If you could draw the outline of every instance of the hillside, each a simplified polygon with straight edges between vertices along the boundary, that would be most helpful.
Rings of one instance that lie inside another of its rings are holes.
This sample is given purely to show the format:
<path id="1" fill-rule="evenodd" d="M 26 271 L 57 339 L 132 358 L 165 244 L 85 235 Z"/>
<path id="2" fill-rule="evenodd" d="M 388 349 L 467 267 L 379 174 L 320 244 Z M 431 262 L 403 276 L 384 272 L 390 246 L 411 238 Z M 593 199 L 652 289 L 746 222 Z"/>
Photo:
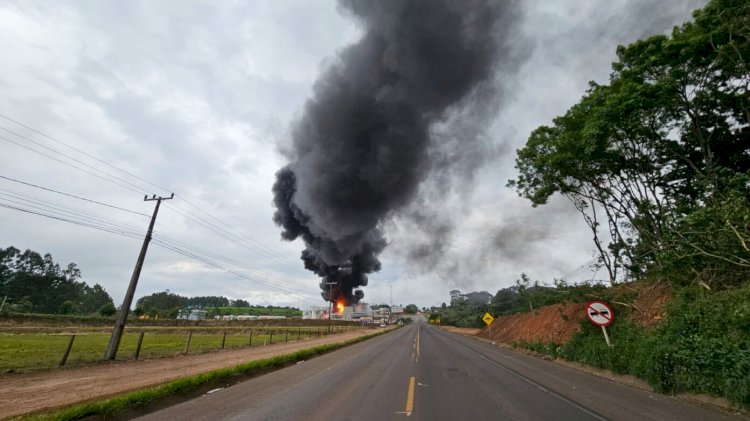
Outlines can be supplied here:
<path id="1" fill-rule="evenodd" d="M 484 338 L 507 343 L 525 342 L 534 343 L 548 343 L 563 344 L 572 339 L 573 335 L 581 330 L 581 323 L 585 318 L 585 301 L 576 303 L 564 303 L 545 306 L 529 312 L 496 317 L 491 327 L 483 327 L 477 335 Z M 628 314 L 628 318 L 635 321 L 643 327 L 652 327 L 659 323 L 664 317 L 667 303 L 672 295 L 672 289 L 665 281 L 651 285 L 636 283 L 624 284 L 610 290 L 607 295 L 614 297 L 630 294 L 636 294 L 636 298 L 630 303 L 613 302 L 616 318 L 621 313 Z"/>

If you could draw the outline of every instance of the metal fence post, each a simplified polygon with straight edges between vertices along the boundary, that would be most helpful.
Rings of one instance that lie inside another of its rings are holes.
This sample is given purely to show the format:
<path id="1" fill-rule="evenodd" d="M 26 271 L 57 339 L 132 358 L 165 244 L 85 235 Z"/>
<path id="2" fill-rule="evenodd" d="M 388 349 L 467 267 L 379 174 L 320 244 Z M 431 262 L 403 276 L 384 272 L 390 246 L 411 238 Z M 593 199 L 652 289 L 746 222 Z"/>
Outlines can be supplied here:
<path id="1" fill-rule="evenodd" d="M 221 346 L 222 351 L 225 347 L 225 344 L 227 333 L 226 329 L 225 331 L 224 329 L 221 345 Z"/>
<path id="2" fill-rule="evenodd" d="M 250 330 L 249 347 L 252 347 L 253 329 Z"/>
<path id="3" fill-rule="evenodd" d="M 288 341 L 288 333 L 289 333 L 288 329 L 285 329 L 285 343 L 289 342 Z"/>

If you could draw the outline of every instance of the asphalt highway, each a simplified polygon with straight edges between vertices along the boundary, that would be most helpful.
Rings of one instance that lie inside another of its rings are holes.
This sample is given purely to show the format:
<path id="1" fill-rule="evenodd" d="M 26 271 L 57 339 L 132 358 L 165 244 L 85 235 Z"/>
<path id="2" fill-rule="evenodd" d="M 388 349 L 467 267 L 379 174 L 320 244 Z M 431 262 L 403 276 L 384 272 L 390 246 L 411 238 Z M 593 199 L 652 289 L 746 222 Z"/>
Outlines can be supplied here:
<path id="1" fill-rule="evenodd" d="M 523 420 L 735 420 L 747 418 L 638 389 L 554 363 L 441 330 L 420 322 L 395 331 L 296 365 L 206 394 L 200 397 L 159 410 L 137 419 L 158 421 L 179 419 L 200 420 Z"/>

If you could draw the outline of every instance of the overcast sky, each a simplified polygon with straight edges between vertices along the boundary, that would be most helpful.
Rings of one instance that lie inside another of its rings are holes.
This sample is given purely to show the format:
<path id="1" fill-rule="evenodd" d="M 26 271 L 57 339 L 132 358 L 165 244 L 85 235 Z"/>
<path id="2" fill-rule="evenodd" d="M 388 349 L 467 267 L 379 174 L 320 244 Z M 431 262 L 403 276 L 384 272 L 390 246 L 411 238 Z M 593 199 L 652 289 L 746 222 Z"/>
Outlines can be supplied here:
<path id="1" fill-rule="evenodd" d="M 0 245 L 49 253 L 61 264 L 76 262 L 88 284 L 100 283 L 121 304 L 155 202 L 143 202 L 144 193 L 177 197 L 163 203 L 135 297 L 166 290 L 186 296 L 221 295 L 262 305 L 323 305 L 316 276 L 304 270 L 299 258 L 302 242 L 282 242 L 279 227 L 274 226 L 271 188 L 275 172 L 287 162 L 282 152 L 318 75 L 336 60 L 337 53 L 363 35 L 357 23 L 339 12 L 335 2 L 300 1 L 18 1 L 0 0 L 0 177 L 0 236 Z M 514 176 L 514 151 L 524 145 L 530 131 L 564 112 L 581 98 L 590 80 L 606 83 L 617 47 L 652 34 L 668 32 L 706 2 L 699 0 L 649 1 L 645 0 L 524 2 L 511 42 L 523 50 L 497 79 L 502 83 L 500 106 L 485 127 L 476 128 L 494 153 L 467 176 L 436 193 L 445 178 L 428 179 L 418 200 L 423 211 L 399 215 L 383 224 L 390 245 L 382 255 L 383 270 L 371 276 L 364 300 L 370 303 L 391 302 L 427 306 L 449 301 L 449 290 L 494 292 L 513 283 L 522 272 L 545 283 L 569 274 L 571 282 L 605 277 L 589 269 L 594 249 L 589 231 L 568 203 L 559 198 L 535 210 L 504 185 Z M 8 206 L 104 228 L 115 234 L 14 209 Z M 22 184 L 18 181 L 114 206 L 122 210 Z"/>

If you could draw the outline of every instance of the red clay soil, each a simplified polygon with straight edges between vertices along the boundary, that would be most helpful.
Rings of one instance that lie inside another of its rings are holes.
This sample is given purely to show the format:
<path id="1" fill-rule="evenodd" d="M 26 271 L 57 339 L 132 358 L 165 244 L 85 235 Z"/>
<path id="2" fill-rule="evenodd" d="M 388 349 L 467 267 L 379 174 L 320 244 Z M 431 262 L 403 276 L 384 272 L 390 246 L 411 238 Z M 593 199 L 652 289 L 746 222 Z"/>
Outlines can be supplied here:
<path id="1" fill-rule="evenodd" d="M 542 307 L 530 312 L 505 316 L 500 316 L 495 319 L 491 327 L 483 327 L 477 336 L 496 341 L 506 343 L 525 341 L 563 344 L 570 340 L 574 334 L 580 330 L 580 321 L 585 318 L 585 303 L 567 303 Z M 648 284 L 644 283 L 637 284 L 633 283 L 620 285 L 615 290 L 613 296 L 623 298 L 613 298 L 610 302 L 616 315 L 622 310 L 627 310 L 629 317 L 645 327 L 650 327 L 659 323 L 664 317 L 666 306 L 672 295 L 672 289 L 666 281 Z"/>
<path id="2" fill-rule="evenodd" d="M 571 339 L 574 333 L 580 329 L 580 321 L 584 317 L 585 303 L 573 303 L 568 305 L 558 304 L 539 308 L 531 312 L 497 317 L 491 326 L 483 328 L 477 336 L 501 342 L 508 343 L 524 341 L 531 342 L 552 342 L 560 344 L 564 343 Z"/>

